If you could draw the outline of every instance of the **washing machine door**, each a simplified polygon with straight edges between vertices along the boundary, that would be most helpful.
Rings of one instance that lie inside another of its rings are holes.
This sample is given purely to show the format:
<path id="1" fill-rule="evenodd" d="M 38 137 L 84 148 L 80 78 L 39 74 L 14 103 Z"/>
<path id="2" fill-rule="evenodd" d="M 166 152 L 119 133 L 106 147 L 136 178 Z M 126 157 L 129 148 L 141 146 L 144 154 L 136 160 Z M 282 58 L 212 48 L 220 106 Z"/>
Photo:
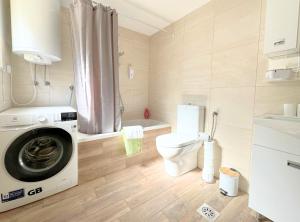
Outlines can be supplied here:
<path id="1" fill-rule="evenodd" d="M 6 169 L 11 176 L 18 180 L 26 182 L 35 182 L 47 179 L 57 174 L 67 165 L 71 158 L 73 150 L 72 138 L 70 134 L 63 129 L 55 128 L 39 128 L 27 132 L 19 136 L 8 148 L 5 154 L 5 165 Z"/>

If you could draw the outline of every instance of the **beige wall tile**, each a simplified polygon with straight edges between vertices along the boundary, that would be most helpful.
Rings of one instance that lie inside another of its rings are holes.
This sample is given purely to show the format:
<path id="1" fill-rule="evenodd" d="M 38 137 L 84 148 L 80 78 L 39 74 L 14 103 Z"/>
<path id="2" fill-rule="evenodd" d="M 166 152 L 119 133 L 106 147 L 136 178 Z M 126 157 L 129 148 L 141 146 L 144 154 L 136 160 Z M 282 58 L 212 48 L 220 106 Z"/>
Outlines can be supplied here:
<path id="1" fill-rule="evenodd" d="M 235 7 L 228 10 L 224 10 L 219 14 L 217 14 L 215 19 L 214 34 L 214 51 L 218 51 L 241 45 L 252 43 L 254 41 L 258 41 L 259 37 L 260 23 L 260 16 L 261 0 L 254 0 L 252 1 L 244 1 L 244 4 L 240 4 Z M 220 4 L 217 0 L 216 5 Z"/>
<path id="2" fill-rule="evenodd" d="M 246 129 L 252 129 L 252 121 L 254 106 L 255 87 L 238 87 L 236 88 L 217 88 L 212 90 L 211 95 L 211 107 L 212 111 L 217 109 L 219 113 L 218 119 L 218 123 Z"/>
<path id="3" fill-rule="evenodd" d="M 252 130 L 242 129 L 237 127 L 233 127 L 220 124 L 216 132 L 216 139 L 217 143 L 220 148 L 222 153 L 221 158 L 221 165 L 231 167 L 237 169 L 242 175 L 241 181 L 240 185 L 242 185 L 242 190 L 248 191 L 248 183 L 250 163 L 251 153 L 252 134 Z"/>
<path id="4" fill-rule="evenodd" d="M 268 87 L 257 87 L 256 89 L 255 110 L 255 115 L 261 115 L 266 113 L 277 114 L 283 114 L 283 104 L 286 103 L 292 103 L 299 104 L 300 102 L 300 86 L 270 86 Z"/>
<path id="5" fill-rule="evenodd" d="M 16 102 L 21 104 L 25 104 L 32 100 L 34 93 L 34 87 L 31 85 L 13 85 L 14 89 L 13 92 L 14 98 Z M 49 94 L 49 88 L 43 87 L 36 87 L 36 100 L 31 104 L 34 106 L 44 106 L 48 105 L 50 101 Z"/>
<path id="6" fill-rule="evenodd" d="M 249 3 L 249 1 L 247 0 L 211 0 L 211 1 L 214 6 L 214 10 L 216 15 L 222 14 L 223 13 L 234 8 L 244 4 Z"/>
<path id="7" fill-rule="evenodd" d="M 69 105 L 73 105 L 71 98 L 71 90 L 70 90 L 68 85 L 63 86 L 63 85 L 61 86 L 50 86 L 50 93 L 49 97 L 50 101 L 50 105 L 55 106 L 59 105 L 62 106 L 67 104 Z M 74 93 L 73 96 L 74 98 Z"/>
<path id="8" fill-rule="evenodd" d="M 247 190 L 249 174 L 249 163 L 255 98 L 255 89 L 258 60 L 262 57 L 258 57 L 260 29 L 261 0 L 252 1 L 240 0 L 212 0 L 210 3 L 192 13 L 168 28 L 184 26 L 184 30 L 178 28 L 176 37 L 170 33 L 164 33 L 160 32 L 151 38 L 150 51 L 149 102 L 153 118 L 170 123 L 176 131 L 176 111 L 177 105 L 183 102 L 185 97 L 189 95 L 206 98 L 207 111 L 206 130 L 210 129 L 211 117 L 210 113 L 216 109 L 219 109 L 217 140 L 219 144 L 218 155 L 219 164 L 228 164 L 240 170 L 242 174 L 242 189 Z M 201 163 L 201 151 L 199 160 Z"/>
<path id="9" fill-rule="evenodd" d="M 200 20 L 195 24 L 191 25 L 187 24 L 185 28 L 184 41 L 184 56 L 187 57 L 191 57 L 195 55 L 204 54 L 210 53 L 212 49 L 213 33 L 213 19 L 211 16 L 211 18 Z"/>
<path id="10" fill-rule="evenodd" d="M 257 42 L 253 42 L 255 43 L 234 48 L 216 53 L 215 52 L 213 56 L 212 69 L 212 87 L 221 87 L 244 86 L 255 86 L 256 76 L 257 63 L 258 47 Z"/>
<path id="11" fill-rule="evenodd" d="M 250 162 L 251 154 L 252 132 L 251 130 L 243 129 L 219 124 L 215 136 L 216 141 L 214 149 L 214 153 L 215 175 L 219 176 L 219 166 L 225 166 L 233 168 L 237 170 L 241 173 L 240 184 L 240 189 L 248 192 L 249 180 L 248 182 L 249 174 Z M 198 161 L 198 165 L 202 170 L 203 166 L 204 152 L 203 147 L 199 150 Z"/>
<path id="12" fill-rule="evenodd" d="M 209 0 L 211 1 L 204 5 L 202 7 L 187 15 L 186 16 L 184 19 L 185 29 L 193 28 L 193 27 L 197 26 L 200 21 L 200 23 L 207 19 L 211 19 L 215 14 L 215 7 L 214 2 L 213 0 Z"/>
<path id="13" fill-rule="evenodd" d="M 211 55 L 205 55 L 203 56 L 198 56 L 190 57 L 190 59 L 185 59 L 183 62 L 182 75 L 183 83 L 182 81 L 183 87 L 182 85 L 183 90 L 192 90 L 193 88 L 197 88 L 199 89 L 204 88 L 208 88 L 210 87 L 211 75 Z"/>

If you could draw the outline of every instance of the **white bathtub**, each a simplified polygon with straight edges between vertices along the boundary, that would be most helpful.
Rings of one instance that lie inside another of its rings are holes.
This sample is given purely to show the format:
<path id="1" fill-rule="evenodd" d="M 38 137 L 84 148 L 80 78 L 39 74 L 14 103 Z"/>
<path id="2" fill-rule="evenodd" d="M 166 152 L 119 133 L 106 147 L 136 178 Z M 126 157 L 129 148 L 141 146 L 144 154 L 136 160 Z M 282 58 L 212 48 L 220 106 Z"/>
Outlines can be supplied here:
<path id="1" fill-rule="evenodd" d="M 136 120 L 130 120 L 124 121 L 122 122 L 122 126 L 132 126 L 139 125 L 143 126 L 145 132 L 146 131 L 158 129 L 169 127 L 170 127 L 170 125 L 166 123 L 165 123 L 155 120 L 147 119 L 149 120 L 143 119 L 138 119 Z M 79 143 L 84 142 L 91 141 L 108 138 L 118 136 L 120 135 L 120 132 L 109 133 L 103 134 L 90 135 L 81 133 L 78 132 L 77 138 L 78 142 Z"/>

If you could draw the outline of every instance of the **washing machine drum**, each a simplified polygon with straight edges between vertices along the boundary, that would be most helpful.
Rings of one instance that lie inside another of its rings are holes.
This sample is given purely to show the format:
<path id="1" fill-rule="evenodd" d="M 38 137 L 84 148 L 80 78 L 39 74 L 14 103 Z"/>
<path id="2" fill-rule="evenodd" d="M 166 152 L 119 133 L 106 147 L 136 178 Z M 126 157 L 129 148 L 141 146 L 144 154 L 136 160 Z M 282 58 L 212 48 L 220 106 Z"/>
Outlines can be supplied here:
<path id="1" fill-rule="evenodd" d="M 10 175 L 18 180 L 28 182 L 35 182 L 47 179 L 57 174 L 67 165 L 71 158 L 73 150 L 72 139 L 70 134 L 62 129 L 56 128 L 40 128 L 25 133 L 18 137 L 8 148 L 5 155 L 5 167 Z"/>

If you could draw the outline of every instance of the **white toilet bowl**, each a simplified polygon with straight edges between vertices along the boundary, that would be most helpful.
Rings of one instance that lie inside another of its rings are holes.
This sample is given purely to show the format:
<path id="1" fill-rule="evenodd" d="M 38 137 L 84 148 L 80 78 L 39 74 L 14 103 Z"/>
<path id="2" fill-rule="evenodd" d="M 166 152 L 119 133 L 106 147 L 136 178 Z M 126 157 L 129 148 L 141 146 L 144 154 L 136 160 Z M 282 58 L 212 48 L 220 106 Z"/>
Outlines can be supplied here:
<path id="1" fill-rule="evenodd" d="M 201 143 L 198 139 L 194 137 L 186 136 L 175 134 L 166 134 L 156 137 L 156 143 L 157 149 L 160 154 L 164 159 L 165 169 L 167 173 L 171 176 L 179 176 L 196 168 L 197 168 L 197 161 L 198 151 L 201 145 Z"/>

